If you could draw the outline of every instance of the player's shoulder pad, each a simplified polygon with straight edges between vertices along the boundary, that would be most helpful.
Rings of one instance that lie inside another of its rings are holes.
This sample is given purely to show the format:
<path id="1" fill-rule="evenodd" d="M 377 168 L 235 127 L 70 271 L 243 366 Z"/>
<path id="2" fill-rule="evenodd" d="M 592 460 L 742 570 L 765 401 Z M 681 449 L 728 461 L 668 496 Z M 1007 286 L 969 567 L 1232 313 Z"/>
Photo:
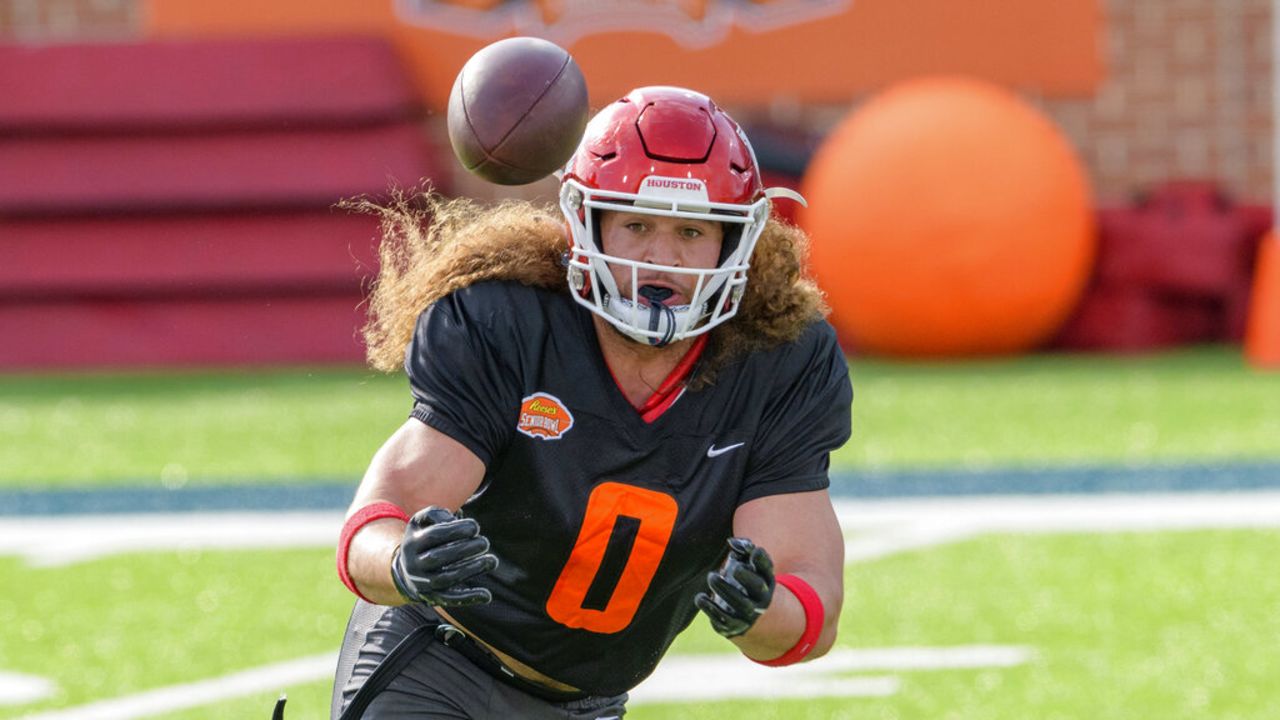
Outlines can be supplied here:
<path id="1" fill-rule="evenodd" d="M 503 280 L 489 280 L 476 283 L 460 289 L 438 300 L 437 304 L 447 307 L 447 311 L 459 322 L 475 328 L 485 328 L 500 332 L 519 329 L 540 331 L 546 320 L 547 295 L 553 291 L 527 286 L 515 281 Z"/>
<path id="2" fill-rule="evenodd" d="M 795 365 L 805 366 L 817 362 L 824 362 L 833 356 L 838 356 L 842 362 L 845 355 L 839 345 L 837 334 L 832 325 L 824 319 L 819 318 L 806 325 L 796 339 L 779 345 L 766 352 L 770 361 L 784 366 Z"/>
<path id="3" fill-rule="evenodd" d="M 848 383 L 848 365 L 834 329 L 825 319 L 818 319 L 807 325 L 796 339 L 770 349 L 754 359 L 754 374 L 756 378 L 781 393 L 793 392 L 800 386 L 808 384 L 822 385 Z"/>

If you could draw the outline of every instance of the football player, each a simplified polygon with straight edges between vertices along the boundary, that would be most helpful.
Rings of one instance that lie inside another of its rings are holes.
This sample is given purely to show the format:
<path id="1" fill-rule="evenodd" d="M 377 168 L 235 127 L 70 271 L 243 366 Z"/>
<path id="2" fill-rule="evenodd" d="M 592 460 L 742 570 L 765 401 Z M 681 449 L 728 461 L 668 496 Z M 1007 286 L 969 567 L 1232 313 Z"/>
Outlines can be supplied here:
<path id="1" fill-rule="evenodd" d="M 819 657 L 834 643 L 842 601 L 843 541 L 827 491 L 829 454 L 849 438 L 851 391 L 847 367 L 817 289 L 803 274 L 804 235 L 770 217 L 771 199 L 795 193 L 764 188 L 751 145 L 736 123 L 704 95 L 676 87 L 637 88 L 596 115 L 561 177 L 559 219 L 546 209 L 515 201 L 492 207 L 433 197 L 384 209 L 384 255 L 366 334 L 372 364 L 385 370 L 403 363 L 414 399 L 411 416 L 377 452 L 355 496 L 338 547 L 338 575 L 359 598 L 346 634 L 334 690 L 332 717 L 601 718 L 622 716 L 629 691 L 652 672 L 676 636 L 702 613 L 713 628 L 753 661 L 776 667 Z"/>

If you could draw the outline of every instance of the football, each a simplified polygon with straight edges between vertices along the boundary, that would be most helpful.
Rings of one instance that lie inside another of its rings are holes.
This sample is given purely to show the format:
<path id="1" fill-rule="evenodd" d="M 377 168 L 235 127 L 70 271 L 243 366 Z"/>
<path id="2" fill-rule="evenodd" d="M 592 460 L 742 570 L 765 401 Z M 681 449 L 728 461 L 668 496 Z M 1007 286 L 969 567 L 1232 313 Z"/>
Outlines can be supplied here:
<path id="1" fill-rule="evenodd" d="M 585 78 L 568 51 L 551 42 L 534 37 L 518 37 L 501 40 L 481 49 L 467 61 L 455 80 L 448 104 L 447 119 L 448 133 L 455 155 L 466 169 L 490 182 L 505 185 L 528 184 L 544 177 L 563 166 L 578 146 L 588 119 L 589 107 Z"/>

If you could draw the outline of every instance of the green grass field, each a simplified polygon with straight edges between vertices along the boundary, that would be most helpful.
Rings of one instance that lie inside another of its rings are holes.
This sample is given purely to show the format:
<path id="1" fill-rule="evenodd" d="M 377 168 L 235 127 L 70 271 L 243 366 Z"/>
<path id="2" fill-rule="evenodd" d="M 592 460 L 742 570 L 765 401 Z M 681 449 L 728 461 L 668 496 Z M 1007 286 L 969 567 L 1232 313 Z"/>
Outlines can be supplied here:
<path id="1" fill-rule="evenodd" d="M 848 568 L 842 645 L 865 647 L 925 645 L 1016 644 L 1034 647 L 1037 658 L 1020 667 L 977 670 L 933 670 L 904 673 L 902 690 L 890 698 L 711 703 L 640 705 L 628 717 L 652 720 L 671 718 L 974 718 L 1271 718 L 1280 713 L 1280 694 L 1272 689 L 1280 664 L 1270 639 L 1280 634 L 1280 574 L 1274 572 L 1274 551 L 1280 531 L 988 537 Z M 1 599 L 0 668 L 54 678 L 65 692 L 44 703 L 0 710 L 2 718 L 214 676 L 333 649 L 351 603 L 333 578 L 329 550 L 286 552 L 205 552 L 191 557 L 171 552 L 126 556 L 60 569 L 31 569 L 0 560 L 5 586 L 36 589 Z M 264 693 L 161 717 L 186 720 L 267 717 L 275 692 Z M 331 684 L 321 681 L 288 688 L 291 718 L 323 717 Z M 678 641 L 673 653 L 725 653 L 732 649 L 700 621 Z M 90 597 L 77 599 L 55 589 L 84 588 Z"/>
<path id="2" fill-rule="evenodd" d="M 1280 458 L 1280 374 L 1262 374 L 1246 368 L 1237 350 L 1204 348 L 1136 358 L 1045 355 L 1013 360 L 944 364 L 896 364 L 854 359 L 854 439 L 834 458 L 836 468 L 987 467 L 1072 462 L 1140 462 L 1152 460 Z M 159 482 L 224 483 L 359 478 L 374 450 L 407 416 L 411 404 L 404 377 L 359 370 L 311 370 L 232 373 L 0 377 L 0 434 L 13 450 L 0 454 L 0 486 L 37 487 Z"/>
<path id="3" fill-rule="evenodd" d="M 901 687 L 890 696 L 639 704 L 627 716 L 642 720 L 685 718 L 974 718 L 1280 718 L 1280 659 L 1273 647 L 1280 632 L 1280 578 L 1274 559 L 1280 528 L 1181 531 L 985 535 L 848 565 L 840 648 L 988 645 L 1028 646 L 1036 654 L 1027 663 L 1010 667 L 897 672 Z M 1043 466 L 1067 463 L 1134 464 L 1209 460 L 1280 459 L 1280 375 L 1249 371 L 1233 349 L 1205 348 L 1141 358 L 1055 357 L 954 364 L 898 364 L 855 360 L 855 437 L 836 459 L 837 469 Z M 48 700 L 0 707 L 0 718 L 14 718 L 201 680 L 335 650 L 352 600 L 333 575 L 332 549 L 193 551 L 169 546 L 56 567 L 32 567 L 16 556 L 0 556 L 0 671 L 37 675 L 55 682 L 59 691 Z M 404 380 L 351 369 L 244 373 L 0 377 L 0 487 L 27 488 L 189 483 L 204 484 L 357 479 L 375 448 L 404 418 L 409 405 Z M 267 718 L 276 690 L 150 716 L 172 720 Z M 327 717 L 329 681 L 317 680 L 289 686 L 291 720 Z M 676 644 L 672 656 L 685 657 L 734 652 L 700 620 Z"/>

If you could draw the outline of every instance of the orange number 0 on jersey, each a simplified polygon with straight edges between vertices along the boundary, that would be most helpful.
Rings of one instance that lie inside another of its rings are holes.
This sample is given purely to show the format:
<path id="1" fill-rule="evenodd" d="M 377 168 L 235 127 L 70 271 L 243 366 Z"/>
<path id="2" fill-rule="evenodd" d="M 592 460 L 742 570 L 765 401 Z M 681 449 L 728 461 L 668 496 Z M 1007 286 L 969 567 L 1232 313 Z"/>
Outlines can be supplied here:
<path id="1" fill-rule="evenodd" d="M 554 620 L 571 628 L 580 628 L 599 633 L 615 633 L 625 628 L 631 621 L 651 582 L 667 546 L 677 515 L 677 503 L 671 496 L 660 492 L 615 482 L 604 482 L 595 488 L 590 495 L 581 529 L 571 554 L 546 603 L 547 614 Z M 618 517 L 623 515 L 640 520 L 635 541 L 620 578 L 605 608 L 600 610 L 582 607 L 591 584 L 599 570 Z"/>

